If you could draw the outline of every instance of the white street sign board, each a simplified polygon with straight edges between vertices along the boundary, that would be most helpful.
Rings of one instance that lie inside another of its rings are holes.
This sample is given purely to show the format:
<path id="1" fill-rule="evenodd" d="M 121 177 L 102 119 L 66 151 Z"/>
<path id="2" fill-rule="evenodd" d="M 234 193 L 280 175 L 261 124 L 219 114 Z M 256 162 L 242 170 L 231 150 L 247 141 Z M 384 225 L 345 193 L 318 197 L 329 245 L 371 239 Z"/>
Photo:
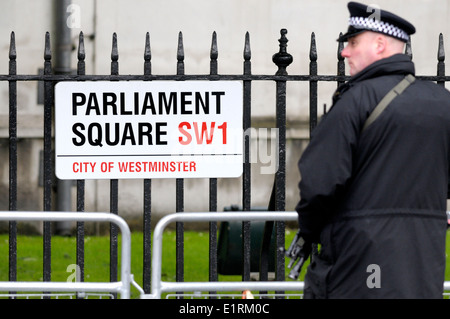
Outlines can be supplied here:
<path id="1" fill-rule="evenodd" d="M 243 131 L 242 122 L 243 102 L 242 83 L 237 81 L 121 81 L 113 82 L 58 82 L 55 87 L 55 144 L 56 174 L 59 179 L 114 179 L 238 177 L 242 174 L 243 160 Z"/>

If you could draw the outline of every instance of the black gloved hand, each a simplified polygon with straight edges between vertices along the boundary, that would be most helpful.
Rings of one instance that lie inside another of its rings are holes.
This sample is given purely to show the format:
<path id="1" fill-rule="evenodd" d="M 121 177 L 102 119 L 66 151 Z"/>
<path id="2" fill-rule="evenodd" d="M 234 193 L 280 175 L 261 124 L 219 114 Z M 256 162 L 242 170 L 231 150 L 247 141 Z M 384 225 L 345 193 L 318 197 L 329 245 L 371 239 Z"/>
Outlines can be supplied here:
<path id="1" fill-rule="evenodd" d="M 295 236 L 289 248 L 285 253 L 287 257 L 292 258 L 287 268 L 291 268 L 295 263 L 295 265 L 290 272 L 288 276 L 293 280 L 297 280 L 303 265 L 310 255 L 312 250 L 312 244 L 310 241 L 306 240 L 299 230 Z"/>

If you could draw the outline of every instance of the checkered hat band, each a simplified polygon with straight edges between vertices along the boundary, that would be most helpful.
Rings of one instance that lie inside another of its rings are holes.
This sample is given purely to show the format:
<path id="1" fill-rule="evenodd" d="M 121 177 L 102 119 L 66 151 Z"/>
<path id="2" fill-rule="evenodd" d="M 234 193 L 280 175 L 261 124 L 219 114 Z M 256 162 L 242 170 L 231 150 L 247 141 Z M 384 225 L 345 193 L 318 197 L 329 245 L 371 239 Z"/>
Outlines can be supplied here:
<path id="1" fill-rule="evenodd" d="M 372 18 L 362 17 L 350 17 L 349 21 L 349 25 L 359 29 L 368 29 L 374 31 L 383 33 L 387 35 L 408 41 L 410 36 L 403 30 L 389 23 L 378 20 Z"/>

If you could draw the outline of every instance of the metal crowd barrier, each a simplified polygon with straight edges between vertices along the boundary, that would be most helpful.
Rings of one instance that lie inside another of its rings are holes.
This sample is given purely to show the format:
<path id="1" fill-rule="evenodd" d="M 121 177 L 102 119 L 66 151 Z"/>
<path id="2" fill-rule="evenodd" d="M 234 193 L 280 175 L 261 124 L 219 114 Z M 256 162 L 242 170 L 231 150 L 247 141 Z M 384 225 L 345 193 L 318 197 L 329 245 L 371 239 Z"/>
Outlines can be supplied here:
<path id="1" fill-rule="evenodd" d="M 303 291 L 304 283 L 299 281 L 285 282 L 287 281 L 247 281 L 231 282 L 227 281 L 213 282 L 166 282 L 161 280 L 162 246 L 162 238 L 164 230 L 170 223 L 177 222 L 190 222 L 251 221 L 290 221 L 297 220 L 297 212 L 253 212 L 231 212 L 183 213 L 177 213 L 165 216 L 158 222 L 154 230 L 153 237 L 152 268 L 152 286 L 151 294 L 142 294 L 140 298 L 147 299 L 160 299 L 163 292 L 189 292 L 216 291 L 225 292 L 249 290 L 254 291 Z"/>
<path id="2" fill-rule="evenodd" d="M 132 282 L 131 267 L 131 236 L 128 224 L 120 217 L 112 213 L 62 212 L 44 212 L 32 211 L 28 212 L 10 211 L 0 211 L 0 221 L 75 221 L 98 222 L 108 222 L 116 224 L 119 228 L 122 234 L 121 269 L 121 280 L 116 282 L 38 282 L 0 281 L 0 291 L 19 292 L 43 292 L 80 292 L 84 293 L 97 292 L 106 292 L 119 293 L 122 299 L 130 299 L 130 286 Z"/>
<path id="3" fill-rule="evenodd" d="M 241 291 L 245 290 L 256 291 L 292 291 L 303 292 L 304 286 L 304 282 L 298 281 L 251 281 L 229 282 L 225 281 L 215 282 L 170 282 L 162 281 L 161 275 L 162 255 L 162 238 L 164 230 L 171 223 L 178 222 L 245 221 L 290 221 L 297 220 L 298 216 L 296 212 L 253 212 L 240 212 L 238 215 L 236 212 L 212 213 L 208 212 L 194 213 L 177 213 L 165 216 L 156 225 L 153 235 L 152 270 L 152 287 L 151 294 L 141 294 L 141 299 L 160 299 L 162 293 L 171 293 L 194 292 L 194 296 L 196 295 L 203 297 L 204 295 L 198 293 L 211 291 L 222 292 Z M 450 280 L 444 283 L 444 297 L 450 296 Z"/>
<path id="4" fill-rule="evenodd" d="M 162 250 L 162 240 L 164 229 L 173 222 L 240 221 L 292 221 L 297 219 L 297 212 L 247 212 L 201 213 L 178 213 L 167 215 L 158 222 L 154 230 L 153 237 L 152 270 L 151 277 L 152 281 L 151 294 L 146 294 L 134 281 L 131 272 L 131 234 L 128 226 L 124 219 L 111 213 L 53 212 L 36 212 L 0 211 L 0 221 L 71 221 L 108 222 L 116 224 L 122 232 L 121 275 L 121 281 L 113 282 L 38 282 L 0 281 L 0 291 L 43 292 L 75 292 L 88 293 L 93 292 L 97 293 L 102 292 L 119 293 L 122 299 L 129 299 L 131 283 L 139 290 L 141 299 L 160 299 L 163 292 L 196 292 L 208 291 L 227 292 L 248 290 L 253 291 L 303 291 L 305 282 L 297 281 L 245 281 L 231 282 L 227 281 L 213 282 L 166 282 L 161 280 Z M 450 291 L 450 281 L 445 281 L 444 286 L 444 296 L 448 296 Z"/>

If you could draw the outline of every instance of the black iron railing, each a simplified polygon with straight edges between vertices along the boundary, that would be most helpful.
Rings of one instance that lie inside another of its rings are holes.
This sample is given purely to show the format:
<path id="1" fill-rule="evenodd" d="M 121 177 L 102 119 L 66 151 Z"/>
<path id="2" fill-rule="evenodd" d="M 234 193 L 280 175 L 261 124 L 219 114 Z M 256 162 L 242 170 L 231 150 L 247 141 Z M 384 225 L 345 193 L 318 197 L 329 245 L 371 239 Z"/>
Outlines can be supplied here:
<path id="1" fill-rule="evenodd" d="M 17 153 L 17 81 L 44 81 L 44 134 L 43 138 L 44 148 L 43 207 L 44 211 L 52 211 L 52 184 L 54 180 L 52 123 L 54 102 L 53 89 L 56 82 L 65 81 L 140 81 L 165 80 L 169 81 L 198 80 L 238 80 L 243 82 L 243 129 L 245 133 L 251 126 L 252 81 L 270 81 L 276 84 L 276 127 L 278 131 L 279 159 L 279 167 L 274 177 L 273 201 L 269 210 L 278 211 L 285 211 L 286 167 L 286 84 L 289 81 L 309 82 L 310 132 L 317 125 L 318 81 L 336 82 L 338 86 L 346 81 L 344 61 L 340 53 L 343 48 L 343 43 L 338 43 L 337 54 L 337 75 L 318 75 L 316 42 L 314 32 L 311 36 L 309 75 L 289 75 L 287 69 L 293 58 L 287 51 L 287 31 L 283 29 L 279 41 L 279 51 L 272 58 L 278 69 L 273 75 L 260 75 L 252 74 L 250 40 L 249 33 L 245 35 L 243 55 L 243 73 L 232 75 L 218 74 L 218 53 L 216 32 L 213 33 L 210 55 L 210 74 L 196 75 L 185 74 L 184 65 L 183 33 L 179 33 L 177 53 L 177 72 L 173 75 L 153 75 L 152 68 L 150 38 L 147 32 L 144 49 L 143 74 L 135 75 L 119 75 L 119 53 L 116 33 L 112 36 L 111 71 L 109 75 L 85 75 L 85 50 L 83 33 L 79 34 L 77 74 L 54 74 L 52 68 L 52 52 L 50 46 L 50 33 L 45 34 L 44 61 L 44 72 L 40 75 L 25 75 L 17 74 L 17 58 L 14 31 L 11 35 L 9 58 L 9 74 L 0 74 L 0 81 L 7 81 L 9 85 L 9 211 L 18 210 L 17 201 L 18 188 L 17 181 L 17 171 L 19 159 Z M 144 235 L 143 280 L 142 285 L 146 293 L 150 293 L 151 277 L 152 180 L 146 178 L 143 182 L 143 231 Z M 251 187 L 250 135 L 244 134 L 244 157 L 242 181 L 242 210 L 251 211 Z M 17 225 L 13 220 L 9 225 L 9 281 L 17 281 Z M 211 221 L 209 237 L 209 281 L 218 281 L 217 260 L 217 224 Z M 43 231 L 43 281 L 51 281 L 51 224 L 45 221 Z M 450 81 L 450 76 L 445 75 L 445 56 L 442 33 L 439 37 L 437 64 L 437 75 L 417 77 L 436 82 L 441 85 Z M 176 281 L 184 281 L 184 230 L 182 222 L 176 224 L 177 254 Z M 242 279 L 246 281 L 250 280 L 250 222 L 243 222 L 243 252 Z M 80 271 L 80 280 L 84 282 L 84 222 L 78 222 L 76 229 L 77 238 L 76 261 Z M 110 235 L 110 281 L 117 281 L 117 228 L 111 224 Z M 119 180 L 110 180 L 110 213 L 119 214 L 118 207 Z M 76 202 L 77 211 L 81 212 L 85 211 L 85 180 L 77 180 L 76 185 L 77 191 Z M 184 179 L 176 179 L 176 212 L 184 212 Z M 211 178 L 209 182 L 209 210 L 213 212 L 217 211 L 217 179 Z M 278 248 L 276 255 L 276 280 L 284 280 L 284 252 Z M 276 236 L 276 247 L 284 247 L 285 224 L 278 221 L 275 226 Z M 267 279 L 267 269 L 261 272 L 261 280 Z M 411 48 L 408 44 L 407 53 L 411 55 Z"/>

